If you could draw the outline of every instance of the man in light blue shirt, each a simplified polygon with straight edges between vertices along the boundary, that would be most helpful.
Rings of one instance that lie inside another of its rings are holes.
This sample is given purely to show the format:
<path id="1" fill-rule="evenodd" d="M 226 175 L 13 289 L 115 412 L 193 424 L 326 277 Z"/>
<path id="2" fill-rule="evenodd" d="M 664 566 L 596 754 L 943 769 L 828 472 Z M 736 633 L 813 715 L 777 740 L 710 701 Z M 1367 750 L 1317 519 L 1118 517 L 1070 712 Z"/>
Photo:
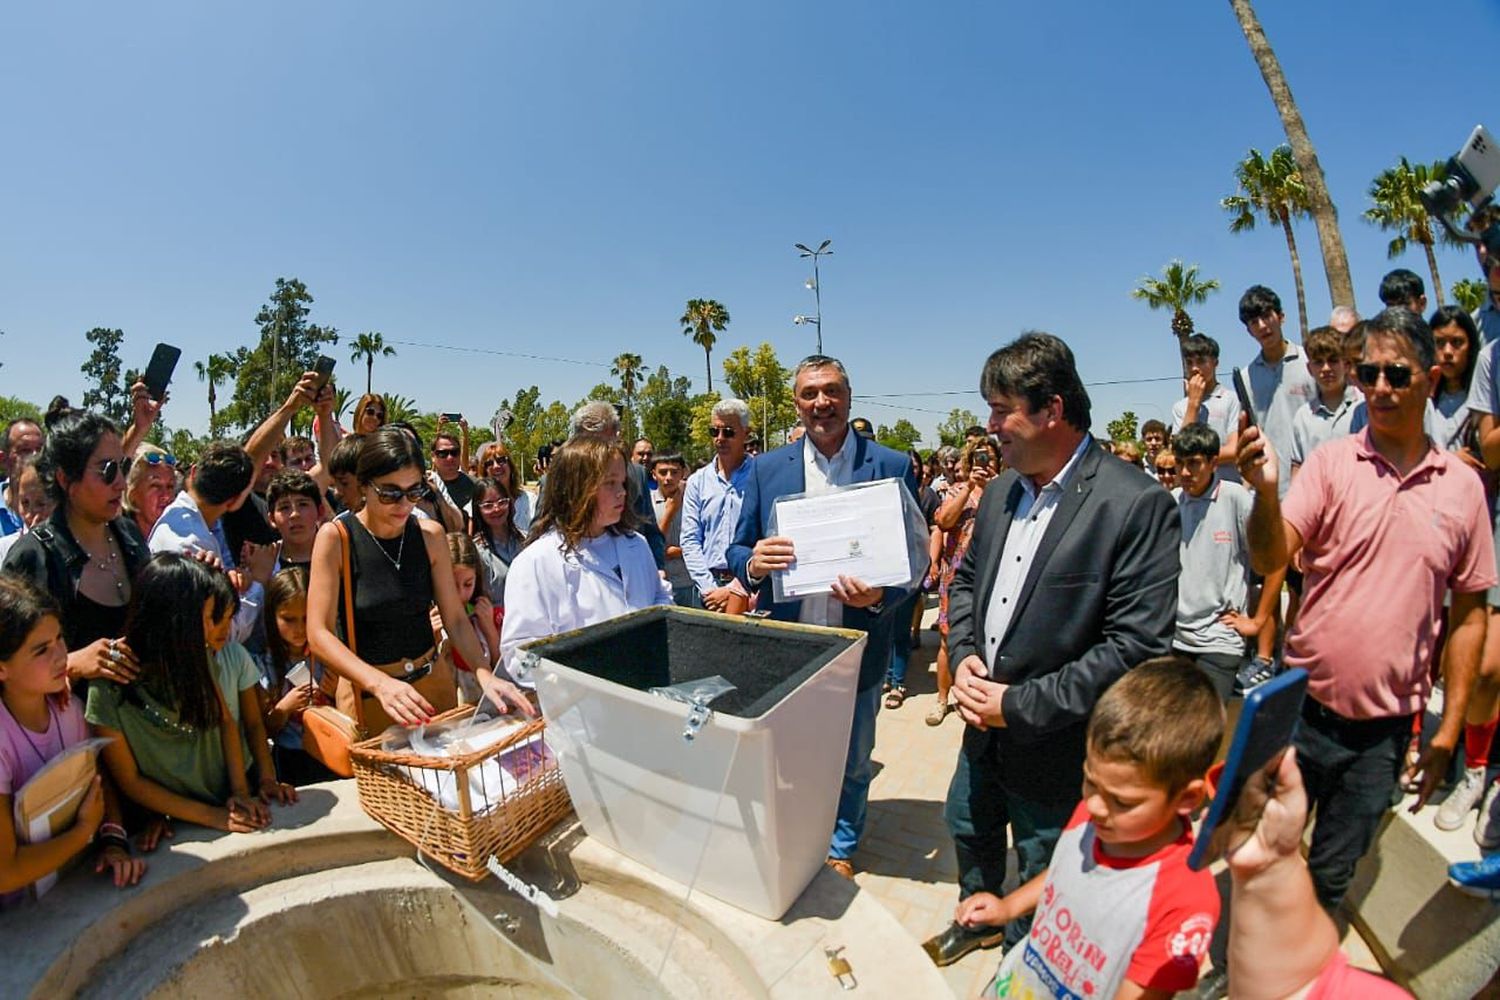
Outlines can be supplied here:
<path id="1" fill-rule="evenodd" d="M 690 476 L 684 489 L 681 537 L 682 557 L 703 607 L 713 611 L 730 611 L 735 603 L 743 610 L 749 595 L 728 569 L 727 554 L 740 515 L 745 487 L 754 459 L 747 455 L 749 412 L 746 402 L 733 398 L 720 401 L 712 410 L 710 431 L 715 445 L 715 460 Z"/>

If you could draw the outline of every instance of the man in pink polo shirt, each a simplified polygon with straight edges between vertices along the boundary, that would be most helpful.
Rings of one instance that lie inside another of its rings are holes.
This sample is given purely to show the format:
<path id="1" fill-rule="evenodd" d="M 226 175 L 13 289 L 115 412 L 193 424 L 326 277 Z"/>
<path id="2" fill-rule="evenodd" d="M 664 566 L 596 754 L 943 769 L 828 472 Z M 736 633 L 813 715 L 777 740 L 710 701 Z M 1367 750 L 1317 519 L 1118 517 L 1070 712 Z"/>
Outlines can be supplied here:
<path id="1" fill-rule="evenodd" d="M 1237 463 L 1255 498 L 1248 530 L 1253 568 L 1264 575 L 1284 568 L 1300 550 L 1306 582 L 1302 610 L 1286 642 L 1286 662 L 1310 673 L 1309 697 L 1296 741 L 1298 760 L 1318 816 L 1308 861 L 1320 903 L 1337 908 L 1395 790 L 1414 714 L 1421 711 L 1430 692 L 1429 669 L 1438 642 L 1445 592 L 1452 592 L 1448 635 L 1442 658 L 1445 688 L 1442 723 L 1412 772 L 1420 781 L 1415 812 L 1442 781 L 1459 738 L 1485 632 L 1485 590 L 1496 583 L 1494 548 L 1481 481 L 1458 457 L 1435 446 L 1423 429 L 1425 406 L 1438 373 L 1432 332 L 1420 316 L 1400 308 L 1386 310 L 1367 322 L 1362 359 L 1355 372 L 1368 401 L 1369 425 L 1364 431 L 1325 444 L 1307 457 L 1283 504 L 1277 500 L 1277 457 L 1257 428 L 1241 429 Z"/>

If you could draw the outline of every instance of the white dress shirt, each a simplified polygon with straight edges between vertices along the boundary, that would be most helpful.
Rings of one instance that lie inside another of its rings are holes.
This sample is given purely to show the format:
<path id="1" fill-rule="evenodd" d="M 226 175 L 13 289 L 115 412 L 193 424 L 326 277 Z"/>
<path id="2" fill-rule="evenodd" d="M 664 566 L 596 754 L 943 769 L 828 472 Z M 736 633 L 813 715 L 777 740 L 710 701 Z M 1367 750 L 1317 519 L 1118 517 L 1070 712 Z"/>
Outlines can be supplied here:
<path id="1" fill-rule="evenodd" d="M 1087 434 L 1055 477 L 1038 491 L 1030 477 L 1020 476 L 1023 493 L 1012 518 L 985 613 L 986 648 L 983 656 L 993 672 L 999 647 L 1006 634 L 1024 583 L 1028 576 L 1037 550 L 1080 457 L 1090 444 L 1092 438 Z"/>
<path id="2" fill-rule="evenodd" d="M 560 533 L 553 529 L 525 547 L 511 562 L 506 578 L 505 607 L 501 636 L 502 661 L 518 684 L 534 686 L 529 671 L 519 667 L 516 654 L 520 646 L 533 640 L 596 624 L 621 615 L 655 605 L 672 603 L 672 588 L 659 574 L 648 542 L 639 534 L 619 536 L 607 532 L 595 538 L 583 540 L 576 551 L 565 551 Z"/>
<path id="3" fill-rule="evenodd" d="M 853 480 L 856 433 L 847 427 L 844 441 L 840 449 L 830 458 L 825 458 L 813 443 L 810 436 L 804 437 L 803 459 L 806 495 L 826 494 L 839 487 L 851 485 Z M 823 626 L 842 627 L 844 605 L 830 594 L 809 597 L 802 600 L 799 618 L 800 623 Z"/>
<path id="4" fill-rule="evenodd" d="M 202 550 L 217 555 L 224 570 L 234 569 L 237 565 L 235 554 L 231 553 L 220 519 L 210 528 L 191 493 L 184 488 L 167 507 L 154 526 L 148 540 L 150 553 L 171 552 L 187 554 Z M 259 582 L 252 582 L 247 590 L 240 595 L 240 604 L 231 629 L 231 641 L 243 643 L 254 631 L 264 602 L 264 589 Z M 273 574 L 279 566 L 279 561 L 273 568 Z"/>

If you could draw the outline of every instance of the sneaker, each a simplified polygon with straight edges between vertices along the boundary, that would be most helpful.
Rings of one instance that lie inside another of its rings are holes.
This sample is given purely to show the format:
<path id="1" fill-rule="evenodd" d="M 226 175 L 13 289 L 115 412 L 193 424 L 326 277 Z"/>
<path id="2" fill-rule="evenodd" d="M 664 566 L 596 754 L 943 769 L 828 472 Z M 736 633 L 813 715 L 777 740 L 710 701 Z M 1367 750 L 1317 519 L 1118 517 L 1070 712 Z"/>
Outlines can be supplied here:
<path id="1" fill-rule="evenodd" d="M 1250 662 L 1240 669 L 1236 677 L 1236 688 L 1238 692 L 1245 693 L 1273 678 L 1278 672 L 1278 666 L 1274 660 L 1269 660 L 1259 657 L 1253 657 Z"/>
<path id="2" fill-rule="evenodd" d="M 1448 873 L 1450 883 L 1460 891 L 1468 895 L 1489 899 L 1500 899 L 1500 853 L 1483 858 L 1478 861 L 1456 863 L 1449 866 Z"/>
<path id="3" fill-rule="evenodd" d="M 1489 785 L 1480 806 L 1478 819 L 1474 832 L 1474 839 L 1481 849 L 1490 850 L 1500 847 L 1500 781 Z"/>
<path id="4" fill-rule="evenodd" d="M 938 700 L 925 716 L 925 723 L 929 726 L 939 726 L 954 709 L 950 703 L 944 700 Z"/>
<path id="5" fill-rule="evenodd" d="M 1461 779 L 1439 808 L 1435 820 L 1438 829 L 1446 831 L 1458 830 L 1484 796 L 1486 787 L 1484 767 L 1466 768 Z"/>

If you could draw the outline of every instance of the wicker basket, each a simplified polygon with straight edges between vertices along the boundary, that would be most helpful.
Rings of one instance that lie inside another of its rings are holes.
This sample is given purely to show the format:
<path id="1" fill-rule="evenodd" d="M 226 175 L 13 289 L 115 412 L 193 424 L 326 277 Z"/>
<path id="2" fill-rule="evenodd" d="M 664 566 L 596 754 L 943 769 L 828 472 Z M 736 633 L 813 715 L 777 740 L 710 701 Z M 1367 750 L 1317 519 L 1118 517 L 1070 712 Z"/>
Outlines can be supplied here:
<path id="1" fill-rule="evenodd" d="M 476 882 L 487 876 L 486 861 L 492 855 L 505 864 L 569 812 L 571 806 L 559 769 L 550 754 L 516 775 L 516 786 L 509 791 L 486 786 L 480 764 L 499 756 L 542 733 L 546 724 L 540 717 L 496 744 L 462 756 L 434 757 L 409 752 L 382 750 L 380 737 L 356 744 L 350 749 L 361 807 L 374 819 L 452 871 Z M 451 772 L 460 808 L 455 812 L 441 804 L 422 783 L 437 787 L 442 772 Z M 433 723 L 468 718 L 475 706 L 462 706 L 434 717 Z M 476 804 L 470 791 L 470 770 L 478 773 L 484 799 Z M 486 800 L 494 805 L 486 811 L 482 805 Z"/>

